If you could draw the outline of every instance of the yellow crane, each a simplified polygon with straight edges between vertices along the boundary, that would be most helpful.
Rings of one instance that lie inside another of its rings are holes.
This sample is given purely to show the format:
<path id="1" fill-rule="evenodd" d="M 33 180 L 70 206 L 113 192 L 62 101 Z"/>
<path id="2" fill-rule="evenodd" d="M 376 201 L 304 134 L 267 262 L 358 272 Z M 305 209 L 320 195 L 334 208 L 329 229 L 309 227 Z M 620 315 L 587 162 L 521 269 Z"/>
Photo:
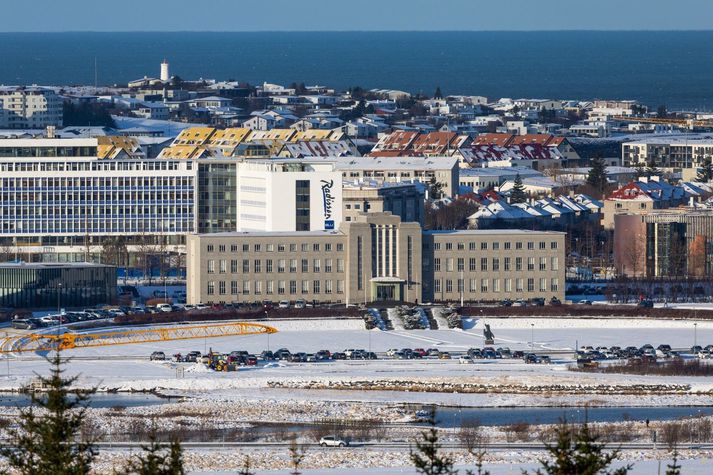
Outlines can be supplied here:
<path id="1" fill-rule="evenodd" d="M 0 353 L 33 352 L 111 346 L 180 340 L 277 333 L 276 329 L 269 326 L 255 323 L 235 322 L 228 323 L 197 325 L 184 325 L 180 324 L 168 327 L 154 327 L 128 330 L 85 333 L 32 333 L 10 337 L 5 340 L 0 347 Z"/>

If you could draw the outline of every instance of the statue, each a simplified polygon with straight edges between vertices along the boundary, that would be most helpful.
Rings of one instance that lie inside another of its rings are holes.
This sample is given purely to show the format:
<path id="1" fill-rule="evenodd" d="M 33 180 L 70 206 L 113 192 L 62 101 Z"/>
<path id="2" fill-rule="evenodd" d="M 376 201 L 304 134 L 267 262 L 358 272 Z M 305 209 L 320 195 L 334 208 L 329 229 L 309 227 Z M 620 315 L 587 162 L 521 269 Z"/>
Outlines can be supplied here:
<path id="1" fill-rule="evenodd" d="M 490 345 L 494 344 L 494 338 L 495 338 L 494 334 L 491 330 L 489 324 L 485 324 L 485 328 L 483 332 L 485 340 L 485 345 Z"/>

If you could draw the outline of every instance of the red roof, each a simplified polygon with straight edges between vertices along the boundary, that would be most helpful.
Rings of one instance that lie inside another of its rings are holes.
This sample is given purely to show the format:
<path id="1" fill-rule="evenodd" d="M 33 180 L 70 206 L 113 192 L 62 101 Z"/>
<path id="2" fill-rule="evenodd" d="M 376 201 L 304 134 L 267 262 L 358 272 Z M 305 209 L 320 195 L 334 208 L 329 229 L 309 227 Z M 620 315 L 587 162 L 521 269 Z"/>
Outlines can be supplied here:
<path id="1" fill-rule="evenodd" d="M 489 145 L 508 146 L 513 137 L 513 134 L 484 133 L 477 136 L 474 140 L 474 145 Z"/>

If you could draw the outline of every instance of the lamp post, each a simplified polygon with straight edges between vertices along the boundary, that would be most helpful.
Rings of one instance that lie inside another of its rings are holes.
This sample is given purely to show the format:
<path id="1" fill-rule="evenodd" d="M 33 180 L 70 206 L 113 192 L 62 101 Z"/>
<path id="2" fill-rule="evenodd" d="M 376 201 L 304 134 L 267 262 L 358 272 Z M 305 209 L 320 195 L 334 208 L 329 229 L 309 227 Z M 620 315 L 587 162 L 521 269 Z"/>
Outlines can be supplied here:
<path id="1" fill-rule="evenodd" d="M 697 346 L 697 322 L 695 322 L 693 323 L 694 329 L 694 347 Z"/>
<path id="2" fill-rule="evenodd" d="M 58 312 L 57 319 L 58 322 L 57 327 L 57 335 L 59 338 L 62 317 L 61 310 L 61 297 L 62 283 L 58 281 L 57 288 L 57 314 Z"/>
<path id="3" fill-rule="evenodd" d="M 531 323 L 531 351 L 534 351 L 534 323 Z"/>

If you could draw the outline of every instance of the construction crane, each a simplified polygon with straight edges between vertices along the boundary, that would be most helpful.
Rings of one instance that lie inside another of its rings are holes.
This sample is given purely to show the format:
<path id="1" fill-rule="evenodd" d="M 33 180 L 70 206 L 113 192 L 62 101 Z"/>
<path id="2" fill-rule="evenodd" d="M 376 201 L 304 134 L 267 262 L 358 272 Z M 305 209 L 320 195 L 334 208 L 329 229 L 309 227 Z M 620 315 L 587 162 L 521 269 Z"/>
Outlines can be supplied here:
<path id="1" fill-rule="evenodd" d="M 613 119 L 619 121 L 667 125 L 674 125 L 688 127 L 705 127 L 709 128 L 713 127 L 713 121 L 676 118 L 639 117 L 631 116 L 614 116 Z"/>
<path id="2" fill-rule="evenodd" d="M 276 328 L 256 323 L 231 322 L 230 323 L 199 325 L 177 325 L 169 327 L 157 327 L 141 329 L 87 333 L 33 333 L 11 337 L 5 340 L 0 347 L 0 353 L 35 352 L 121 345 L 205 338 L 209 338 L 276 333 Z"/>

